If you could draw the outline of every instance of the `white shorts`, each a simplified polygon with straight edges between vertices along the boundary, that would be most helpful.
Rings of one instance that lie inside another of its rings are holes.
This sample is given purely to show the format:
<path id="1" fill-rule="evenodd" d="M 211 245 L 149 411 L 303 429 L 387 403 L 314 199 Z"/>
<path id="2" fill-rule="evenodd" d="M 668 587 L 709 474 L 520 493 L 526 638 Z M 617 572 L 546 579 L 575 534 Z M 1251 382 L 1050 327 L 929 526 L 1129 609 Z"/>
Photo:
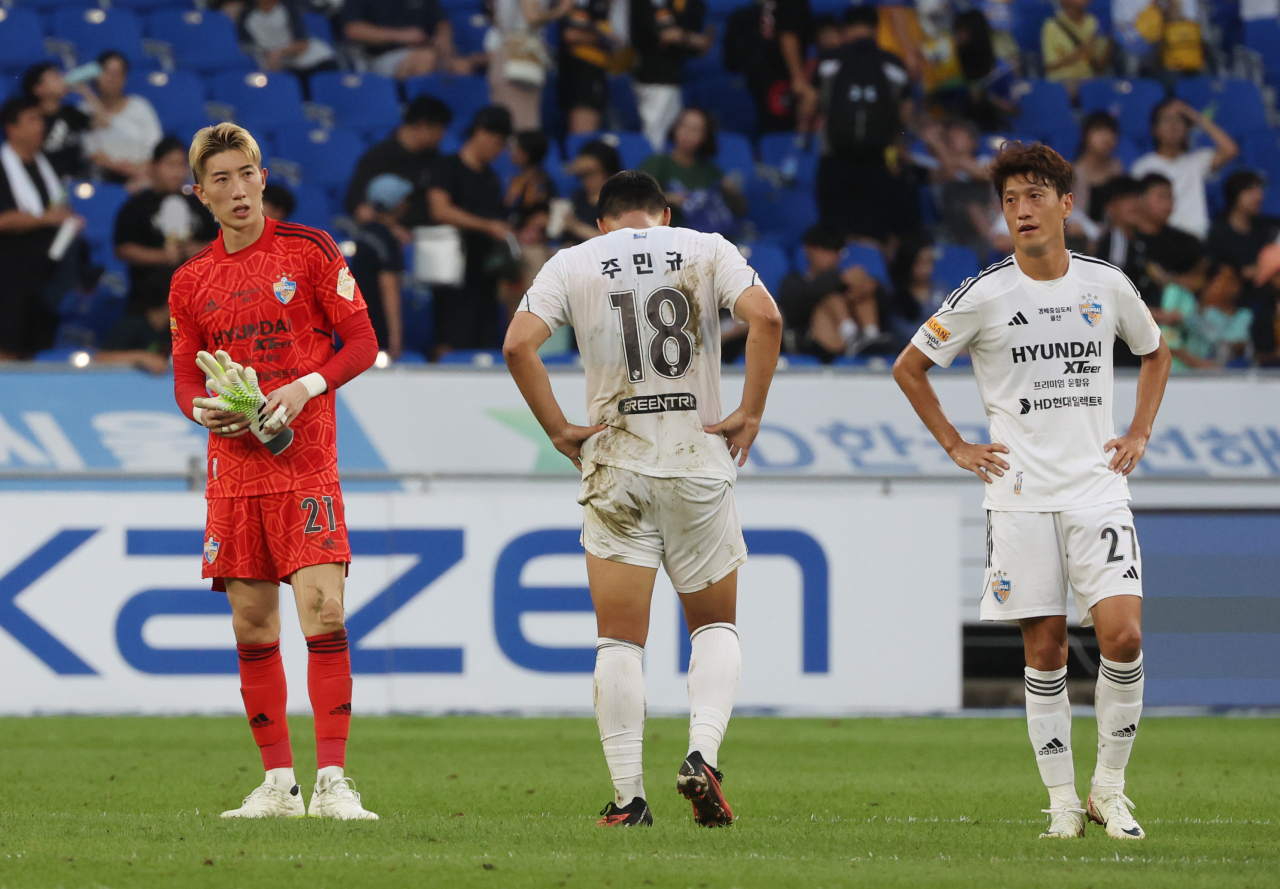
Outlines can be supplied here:
<path id="1" fill-rule="evenodd" d="M 694 477 L 666 478 L 652 477 L 600 464 L 582 483 L 578 500 L 585 507 L 581 541 L 587 552 L 599 558 L 649 568 L 664 567 L 677 593 L 699 592 L 728 575 L 746 561 L 747 553 L 730 481 Z"/>
<path id="2" fill-rule="evenodd" d="M 1132 513 L 1124 500 L 1081 509 L 1056 513 L 988 511 L 986 575 L 981 605 L 981 620 L 1014 621 L 1025 618 L 1065 614 L 1068 584 L 1073 594 L 1082 626 L 1092 626 L 1091 608 L 1102 599 L 1119 595 L 1142 595 L 1142 563 Z"/>

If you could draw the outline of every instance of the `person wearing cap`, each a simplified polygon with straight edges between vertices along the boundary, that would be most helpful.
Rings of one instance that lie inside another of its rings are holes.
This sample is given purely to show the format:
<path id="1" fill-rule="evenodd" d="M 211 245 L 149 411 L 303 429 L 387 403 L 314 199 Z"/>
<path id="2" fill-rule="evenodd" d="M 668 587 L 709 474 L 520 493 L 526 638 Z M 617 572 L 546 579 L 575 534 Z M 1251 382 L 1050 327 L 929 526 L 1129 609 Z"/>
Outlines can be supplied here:
<path id="1" fill-rule="evenodd" d="M 498 278 L 493 269 L 493 261 L 512 233 L 506 218 L 501 179 L 490 164 L 504 151 L 513 129 L 510 111 L 500 106 L 487 106 L 477 112 L 467 132 L 467 140 L 457 154 L 443 158 L 434 170 L 428 194 L 430 212 L 436 223 L 460 229 L 466 256 L 463 284 L 459 287 L 437 287 L 434 292 L 436 343 L 434 353 L 436 359 L 452 350 L 496 348 L 500 342 L 498 327 Z"/>
<path id="2" fill-rule="evenodd" d="M 349 263 L 352 274 L 361 293 L 367 294 L 368 311 L 378 342 L 379 350 L 386 352 L 394 361 L 401 356 L 403 349 L 403 331 L 401 311 L 401 289 L 404 267 L 402 247 L 393 231 L 408 211 L 409 198 L 415 188 L 412 182 L 393 174 L 380 174 L 371 180 L 366 189 L 364 203 L 372 210 L 373 216 L 358 228 L 354 236 L 356 250 Z"/>

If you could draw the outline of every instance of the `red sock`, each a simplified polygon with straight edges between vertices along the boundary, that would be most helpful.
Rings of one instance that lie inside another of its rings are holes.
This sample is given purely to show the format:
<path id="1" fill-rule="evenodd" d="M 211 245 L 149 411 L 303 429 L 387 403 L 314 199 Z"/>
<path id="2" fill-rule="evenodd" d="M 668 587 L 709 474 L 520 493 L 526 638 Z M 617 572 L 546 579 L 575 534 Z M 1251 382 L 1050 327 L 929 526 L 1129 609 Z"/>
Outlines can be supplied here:
<path id="1" fill-rule="evenodd" d="M 314 715 L 317 752 L 317 768 L 345 765 L 345 751 L 350 727 L 352 682 L 350 659 L 346 630 L 306 637 L 309 655 L 308 662 L 308 687 Z"/>
<path id="2" fill-rule="evenodd" d="M 237 645 L 242 696 L 255 741 L 259 747 L 265 769 L 285 768 L 293 766 L 286 715 L 287 693 L 285 674 L 278 641 L 263 645 Z"/>

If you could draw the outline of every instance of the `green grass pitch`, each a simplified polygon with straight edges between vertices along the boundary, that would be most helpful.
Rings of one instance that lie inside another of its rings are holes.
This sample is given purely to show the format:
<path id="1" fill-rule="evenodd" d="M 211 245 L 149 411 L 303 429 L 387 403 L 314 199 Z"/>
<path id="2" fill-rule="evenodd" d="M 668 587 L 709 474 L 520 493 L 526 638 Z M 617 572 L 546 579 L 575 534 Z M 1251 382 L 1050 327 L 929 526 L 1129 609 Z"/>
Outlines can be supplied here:
<path id="1" fill-rule="evenodd" d="M 0 719 L 5 790 L 0 809 L 0 888 L 40 887 L 387 887 L 394 886 L 575 887 L 823 887 L 846 886 L 1207 887 L 1280 885 L 1280 723 L 1273 719 L 1147 718 L 1138 736 L 1127 789 L 1149 839 L 1121 844 L 1093 826 L 1082 841 L 1039 841 L 1044 797 L 1021 719 L 735 719 L 721 757 L 727 794 L 740 819 L 728 830 L 696 827 L 673 782 L 685 749 L 686 725 L 678 719 L 651 719 L 646 733 L 647 790 L 656 821 L 653 829 L 596 829 L 596 813 L 612 795 L 593 723 L 588 719 L 358 718 L 354 722 L 348 769 L 380 823 L 342 823 L 307 819 L 236 823 L 219 819 L 262 779 L 256 753 L 243 718 L 67 718 Z M 291 719 L 298 774 L 308 798 L 315 774 L 310 720 Z M 1094 723 L 1077 718 L 1074 731 L 1079 786 L 1084 789 L 1093 765 Z"/>

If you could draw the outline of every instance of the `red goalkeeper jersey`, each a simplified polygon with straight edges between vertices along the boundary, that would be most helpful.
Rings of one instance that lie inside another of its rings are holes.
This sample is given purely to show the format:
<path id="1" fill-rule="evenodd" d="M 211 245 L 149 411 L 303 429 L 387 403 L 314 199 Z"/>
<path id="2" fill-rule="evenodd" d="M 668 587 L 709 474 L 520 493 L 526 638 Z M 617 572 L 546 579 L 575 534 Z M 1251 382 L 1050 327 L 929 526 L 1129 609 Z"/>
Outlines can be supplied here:
<path id="1" fill-rule="evenodd" d="M 320 369 L 335 355 L 333 331 L 341 322 L 366 312 L 366 304 L 333 238 L 320 230 L 267 218 L 262 236 L 249 247 L 228 255 L 222 235 L 175 272 L 169 293 L 176 383 L 181 404 L 190 417 L 192 404 L 185 394 L 182 377 L 198 371 L 194 362 L 197 351 L 226 350 L 235 362 L 255 368 L 264 395 Z M 229 439 L 209 434 L 207 498 L 254 497 L 338 482 L 334 382 L 327 391 L 311 399 L 291 424 L 295 440 L 278 456 L 273 456 L 252 433 Z"/>

